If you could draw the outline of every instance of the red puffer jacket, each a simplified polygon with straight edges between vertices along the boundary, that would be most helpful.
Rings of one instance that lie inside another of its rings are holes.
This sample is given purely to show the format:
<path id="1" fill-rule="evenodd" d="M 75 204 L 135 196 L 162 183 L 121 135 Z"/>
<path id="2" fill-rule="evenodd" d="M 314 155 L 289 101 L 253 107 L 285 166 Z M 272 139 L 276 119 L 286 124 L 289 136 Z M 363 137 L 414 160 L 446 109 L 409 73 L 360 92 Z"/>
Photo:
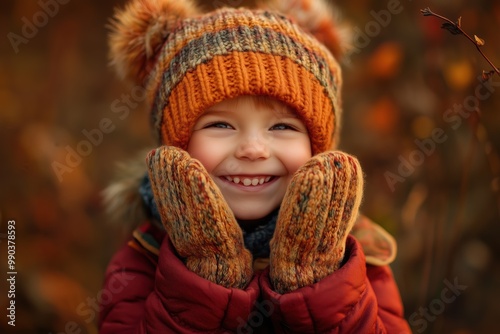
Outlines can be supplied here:
<path id="1" fill-rule="evenodd" d="M 411 333 L 403 314 L 402 304 L 398 290 L 389 267 L 367 265 L 360 244 L 350 235 L 347 243 L 345 263 L 341 268 L 319 282 L 283 295 L 274 292 L 270 284 L 267 270 L 257 272 L 245 290 L 225 288 L 204 279 L 189 271 L 175 253 L 173 246 L 163 232 L 149 224 L 145 224 L 134 233 L 135 238 L 126 245 L 113 257 L 107 271 L 100 305 L 101 309 L 99 324 L 101 334 L 152 333 L 389 333 Z"/>

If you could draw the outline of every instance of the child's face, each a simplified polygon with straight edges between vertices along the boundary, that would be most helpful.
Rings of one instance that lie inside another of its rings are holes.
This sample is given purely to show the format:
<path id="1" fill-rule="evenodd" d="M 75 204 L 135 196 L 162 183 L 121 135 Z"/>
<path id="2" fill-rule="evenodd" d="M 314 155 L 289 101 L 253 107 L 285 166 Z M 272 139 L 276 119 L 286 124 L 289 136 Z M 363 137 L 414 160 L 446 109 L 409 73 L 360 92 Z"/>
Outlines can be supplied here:
<path id="1" fill-rule="evenodd" d="M 239 220 L 252 220 L 265 217 L 280 205 L 294 172 L 311 157 L 311 147 L 306 127 L 290 108 L 277 101 L 247 96 L 242 96 L 216 104 L 207 110 L 196 122 L 187 150 L 192 157 L 200 161 L 217 184 L 229 206 Z"/>

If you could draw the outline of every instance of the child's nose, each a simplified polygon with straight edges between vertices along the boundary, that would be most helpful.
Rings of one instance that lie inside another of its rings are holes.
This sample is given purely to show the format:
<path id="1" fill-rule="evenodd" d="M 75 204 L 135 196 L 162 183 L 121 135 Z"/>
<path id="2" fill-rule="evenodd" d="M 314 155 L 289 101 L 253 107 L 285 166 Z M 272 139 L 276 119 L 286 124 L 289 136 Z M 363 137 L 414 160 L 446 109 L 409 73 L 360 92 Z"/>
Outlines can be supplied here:
<path id="1" fill-rule="evenodd" d="M 240 159 L 256 160 L 261 159 L 267 159 L 270 155 L 270 151 L 268 143 L 266 139 L 261 136 L 256 135 L 252 135 L 245 138 L 239 143 L 235 153 L 236 157 Z"/>

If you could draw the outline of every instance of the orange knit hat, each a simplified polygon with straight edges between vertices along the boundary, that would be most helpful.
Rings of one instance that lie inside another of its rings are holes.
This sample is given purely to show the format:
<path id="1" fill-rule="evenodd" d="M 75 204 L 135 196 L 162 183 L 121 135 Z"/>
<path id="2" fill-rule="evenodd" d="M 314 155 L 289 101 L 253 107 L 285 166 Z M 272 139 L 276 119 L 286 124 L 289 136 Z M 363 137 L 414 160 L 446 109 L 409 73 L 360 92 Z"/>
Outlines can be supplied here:
<path id="1" fill-rule="evenodd" d="M 112 60 L 121 75 L 132 79 L 146 88 L 152 108 L 151 115 L 154 130 L 162 144 L 176 146 L 186 150 L 193 126 L 198 118 L 206 109 L 223 100 L 243 95 L 262 95 L 272 97 L 292 107 L 307 127 L 314 154 L 334 148 L 338 141 L 341 113 L 341 69 L 334 55 L 338 57 L 343 47 L 338 28 L 326 3 L 322 0 L 302 1 L 285 0 L 265 3 L 268 9 L 223 8 L 203 14 L 191 1 L 157 0 L 131 0 L 125 8 L 116 13 L 110 40 Z"/>

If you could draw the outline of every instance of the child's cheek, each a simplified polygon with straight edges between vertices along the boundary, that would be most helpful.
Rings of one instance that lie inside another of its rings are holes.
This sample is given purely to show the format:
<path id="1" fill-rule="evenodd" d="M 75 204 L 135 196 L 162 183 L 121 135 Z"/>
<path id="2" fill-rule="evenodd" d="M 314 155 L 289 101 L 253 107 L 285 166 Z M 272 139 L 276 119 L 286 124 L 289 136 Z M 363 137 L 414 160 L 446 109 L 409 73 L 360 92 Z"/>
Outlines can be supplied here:
<path id="1" fill-rule="evenodd" d="M 191 157 L 200 161 L 207 171 L 210 173 L 214 167 L 214 156 L 212 152 L 210 143 L 203 139 L 201 136 L 193 135 L 188 145 L 187 151 Z"/>
<path id="2" fill-rule="evenodd" d="M 287 166 L 290 173 L 292 174 L 294 173 L 300 168 L 312 157 L 310 148 L 305 145 L 303 145 L 290 150 L 287 153 L 288 161 Z"/>

